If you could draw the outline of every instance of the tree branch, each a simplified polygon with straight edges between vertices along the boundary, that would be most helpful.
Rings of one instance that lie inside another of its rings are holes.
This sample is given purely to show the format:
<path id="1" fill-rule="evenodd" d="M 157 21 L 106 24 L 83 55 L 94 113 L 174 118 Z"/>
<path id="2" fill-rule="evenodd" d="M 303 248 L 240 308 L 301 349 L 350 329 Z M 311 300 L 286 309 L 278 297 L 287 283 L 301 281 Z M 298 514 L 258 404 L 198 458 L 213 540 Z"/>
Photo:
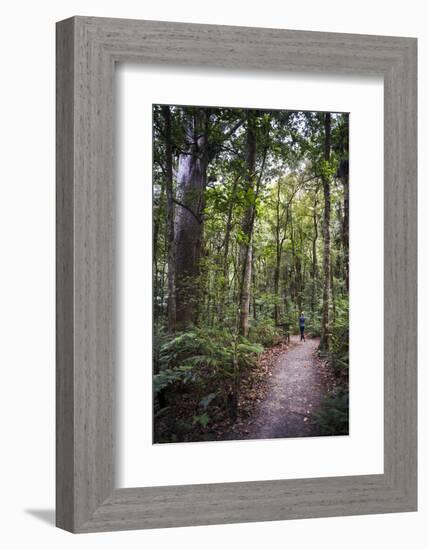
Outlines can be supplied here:
<path id="1" fill-rule="evenodd" d="M 172 199 L 174 203 L 183 208 L 193 215 L 193 216 L 199 224 L 201 224 L 203 220 L 189 207 L 181 202 L 175 198 Z"/>

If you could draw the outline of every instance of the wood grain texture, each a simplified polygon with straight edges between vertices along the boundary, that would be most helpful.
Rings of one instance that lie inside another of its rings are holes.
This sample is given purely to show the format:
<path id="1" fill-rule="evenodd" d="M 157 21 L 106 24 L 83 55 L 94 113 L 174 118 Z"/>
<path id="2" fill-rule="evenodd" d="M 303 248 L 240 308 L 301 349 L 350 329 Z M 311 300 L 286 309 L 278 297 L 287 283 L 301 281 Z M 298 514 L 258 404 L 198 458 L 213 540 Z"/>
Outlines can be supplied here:
<path id="1" fill-rule="evenodd" d="M 74 524 L 74 440 L 73 433 L 74 411 L 74 351 L 73 347 L 74 321 L 73 309 L 74 281 L 73 277 L 74 255 L 73 229 L 74 221 L 73 211 L 74 195 L 74 104 L 74 23 L 58 24 L 56 51 L 57 70 L 56 75 L 57 108 L 56 113 L 56 288 L 56 465 L 56 521 L 58 526 L 72 531 Z"/>
<path id="2" fill-rule="evenodd" d="M 416 47 L 416 39 L 404 38 L 126 20 L 77 17 L 58 23 L 57 32 L 57 525 L 72 532 L 85 532 L 359 514 L 416 511 L 417 480 L 416 423 Z M 180 65 L 215 68 L 219 70 L 329 72 L 344 74 L 376 74 L 384 77 L 385 102 L 385 187 L 384 288 L 385 384 L 384 475 L 376 475 L 185 486 L 120 489 L 114 487 L 115 250 L 115 214 L 113 104 L 114 63 L 127 61 L 145 64 Z"/>

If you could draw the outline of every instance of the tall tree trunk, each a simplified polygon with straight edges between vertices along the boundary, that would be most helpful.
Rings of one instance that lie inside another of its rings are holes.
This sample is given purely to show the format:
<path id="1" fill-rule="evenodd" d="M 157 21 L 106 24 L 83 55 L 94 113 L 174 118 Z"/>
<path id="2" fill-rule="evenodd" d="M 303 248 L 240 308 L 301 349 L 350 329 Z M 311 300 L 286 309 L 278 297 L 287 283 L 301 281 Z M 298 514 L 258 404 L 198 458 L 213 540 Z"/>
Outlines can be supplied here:
<path id="1" fill-rule="evenodd" d="M 349 292 L 349 114 L 344 114 L 342 140 L 341 138 L 340 148 L 341 160 L 339 165 L 338 174 L 343 186 L 344 191 L 343 208 L 342 237 L 343 254 L 344 258 L 343 263 L 343 274 L 346 291 Z"/>
<path id="2" fill-rule="evenodd" d="M 252 312 L 254 321 L 257 321 L 256 300 L 256 283 L 257 285 L 256 276 L 255 257 L 254 253 L 254 249 L 253 247 L 252 262 Z"/>
<path id="3" fill-rule="evenodd" d="M 248 337 L 249 321 L 250 291 L 251 287 L 252 251 L 252 238 L 255 210 L 254 199 L 255 177 L 256 147 L 256 132 L 255 117 L 253 112 L 247 112 L 247 119 L 246 144 L 246 177 L 245 177 L 247 204 L 242 225 L 242 229 L 243 241 L 240 246 L 241 284 L 239 300 L 239 333 L 245 337 Z"/>
<path id="4" fill-rule="evenodd" d="M 330 287 L 331 307 L 332 311 L 330 312 L 332 313 L 331 320 L 332 324 L 334 325 L 336 318 L 336 310 L 335 293 L 334 276 L 334 272 L 333 265 L 331 257 L 330 258 Z"/>
<path id="5" fill-rule="evenodd" d="M 177 176 L 177 193 L 175 213 L 176 272 L 176 330 L 185 330 L 196 322 L 199 297 L 199 282 L 201 251 L 203 231 L 203 212 L 205 205 L 205 192 L 207 181 L 207 170 L 206 137 L 204 115 L 201 110 L 197 110 L 187 121 L 186 133 L 188 141 L 188 151 L 180 153 Z"/>
<path id="6" fill-rule="evenodd" d="M 291 294 L 289 271 L 287 267 L 283 267 L 282 274 L 282 280 L 281 299 L 284 315 L 287 319 L 289 301 L 287 302 L 289 294 L 290 296 Z"/>
<path id="7" fill-rule="evenodd" d="M 293 218 L 290 210 L 289 222 L 290 220 L 290 233 L 291 247 L 293 262 L 293 270 L 294 302 L 298 309 L 300 314 L 302 310 L 302 285 L 301 262 L 300 257 L 296 249 L 296 239 L 295 230 L 293 224 Z"/>
<path id="8" fill-rule="evenodd" d="M 317 250 L 318 228 L 318 222 L 316 209 L 318 202 L 316 198 L 314 205 L 313 215 L 314 231 L 312 242 L 312 289 L 311 306 L 312 314 L 314 314 L 316 301 L 317 289 L 318 266 L 317 265 Z"/>
<path id="9" fill-rule="evenodd" d="M 274 316 L 275 324 L 278 325 L 280 318 L 280 298 L 279 291 L 280 269 L 280 252 L 278 248 L 277 249 L 276 262 L 274 274 L 274 293 L 275 297 L 274 310 Z"/>
<path id="10" fill-rule="evenodd" d="M 331 267 L 330 250 L 330 212 L 331 208 L 330 187 L 330 178 L 326 169 L 330 160 L 331 138 L 331 113 L 324 113 L 324 157 L 325 165 L 322 174 L 322 180 L 324 199 L 324 209 L 323 232 L 324 245 L 323 252 L 323 305 L 322 328 L 321 341 L 320 346 L 323 351 L 328 351 L 330 347 L 330 321 L 329 317 L 330 295 L 330 271 Z"/>
<path id="11" fill-rule="evenodd" d="M 153 316 L 155 325 L 157 325 L 160 315 L 162 302 L 159 301 L 159 281 L 160 277 L 159 266 L 159 241 L 158 243 L 161 218 L 162 204 L 164 203 L 165 189 L 165 183 L 162 179 L 161 186 L 161 190 L 159 198 L 159 205 L 156 216 L 154 217 L 153 228 L 153 295 L 155 299 L 153 306 Z"/>
<path id="12" fill-rule="evenodd" d="M 279 325 L 280 310 L 280 306 L 279 302 L 280 298 L 279 293 L 280 268 L 281 260 L 281 252 L 280 229 L 280 192 L 281 190 L 280 185 L 280 181 L 278 181 L 277 186 L 276 219 L 275 235 L 276 239 L 276 259 L 274 275 L 274 293 L 275 297 L 274 312 L 275 325 Z"/>
<path id="13" fill-rule="evenodd" d="M 280 181 L 278 181 L 277 193 L 276 212 L 275 242 L 276 248 L 276 257 L 274 273 L 274 293 L 275 297 L 274 312 L 274 319 L 277 326 L 279 323 L 281 311 L 281 303 L 284 303 L 283 311 L 286 311 L 285 302 L 281 299 L 280 284 L 280 270 L 283 246 L 287 233 L 288 224 L 291 216 L 292 201 L 295 193 L 294 191 L 285 208 L 286 214 L 285 222 L 281 220 L 284 214 L 280 217 L 280 212 L 281 198 L 280 194 L 281 188 Z M 283 227 L 283 232 L 281 237 L 281 224 Z M 284 296 L 285 294 L 285 282 L 284 284 Z"/>
<path id="14" fill-rule="evenodd" d="M 343 214 L 342 240 L 344 256 L 344 276 L 345 288 L 349 293 L 349 165 L 348 160 L 343 160 L 340 167 L 341 175 L 341 180 L 343 185 L 344 191 Z"/>
<path id="15" fill-rule="evenodd" d="M 223 278 L 222 283 L 220 286 L 220 295 L 218 312 L 220 320 L 223 318 L 227 292 L 229 288 L 229 257 L 230 238 L 232 227 L 232 221 L 233 211 L 236 199 L 236 195 L 238 186 L 239 176 L 236 176 L 234 180 L 232 188 L 231 198 L 229 203 L 227 217 L 226 227 L 224 241 L 223 270 Z"/>
<path id="16" fill-rule="evenodd" d="M 241 245 L 240 256 L 240 262 L 242 267 L 241 274 L 240 304 L 239 327 L 239 333 L 245 337 L 248 337 L 249 323 L 249 313 L 251 293 L 250 292 L 251 288 L 252 254 L 252 235 L 248 235 L 249 243 Z"/>
<path id="17" fill-rule="evenodd" d="M 167 232 L 166 239 L 167 244 L 168 266 L 168 331 L 174 333 L 176 329 L 176 267 L 174 215 L 173 188 L 172 146 L 172 140 L 171 117 L 170 106 L 164 105 L 162 109 L 165 125 L 165 154 L 166 160 L 165 164 L 166 176 L 166 228 Z"/>

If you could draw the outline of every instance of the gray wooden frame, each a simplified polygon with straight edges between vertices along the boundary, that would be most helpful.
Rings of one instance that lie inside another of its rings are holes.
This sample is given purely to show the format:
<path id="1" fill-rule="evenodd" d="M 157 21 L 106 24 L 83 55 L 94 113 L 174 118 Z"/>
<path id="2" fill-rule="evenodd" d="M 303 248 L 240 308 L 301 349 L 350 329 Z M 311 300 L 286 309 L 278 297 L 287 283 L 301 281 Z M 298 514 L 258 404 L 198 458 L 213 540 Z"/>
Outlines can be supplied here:
<path id="1" fill-rule="evenodd" d="M 417 505 L 416 270 L 416 39 L 410 38 L 341 34 L 82 17 L 76 17 L 57 23 L 57 448 L 57 526 L 73 532 L 84 532 L 288 519 L 293 518 L 414 511 Z M 115 219 L 113 101 L 114 63 L 124 61 L 264 71 L 310 71 L 381 75 L 384 79 L 384 218 L 385 222 L 384 377 L 384 474 L 378 475 L 119 489 L 114 487 L 114 362 Z"/>

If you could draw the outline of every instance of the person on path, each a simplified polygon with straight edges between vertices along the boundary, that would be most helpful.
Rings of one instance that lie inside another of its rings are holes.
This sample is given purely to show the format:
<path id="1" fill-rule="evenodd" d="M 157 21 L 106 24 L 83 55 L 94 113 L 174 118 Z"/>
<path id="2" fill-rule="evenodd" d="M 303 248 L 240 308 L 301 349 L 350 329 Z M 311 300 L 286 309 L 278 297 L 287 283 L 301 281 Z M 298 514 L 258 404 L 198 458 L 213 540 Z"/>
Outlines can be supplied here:
<path id="1" fill-rule="evenodd" d="M 305 341 L 305 337 L 304 333 L 305 327 L 305 321 L 304 312 L 301 312 L 301 314 L 299 318 L 300 338 L 300 341 Z"/>

